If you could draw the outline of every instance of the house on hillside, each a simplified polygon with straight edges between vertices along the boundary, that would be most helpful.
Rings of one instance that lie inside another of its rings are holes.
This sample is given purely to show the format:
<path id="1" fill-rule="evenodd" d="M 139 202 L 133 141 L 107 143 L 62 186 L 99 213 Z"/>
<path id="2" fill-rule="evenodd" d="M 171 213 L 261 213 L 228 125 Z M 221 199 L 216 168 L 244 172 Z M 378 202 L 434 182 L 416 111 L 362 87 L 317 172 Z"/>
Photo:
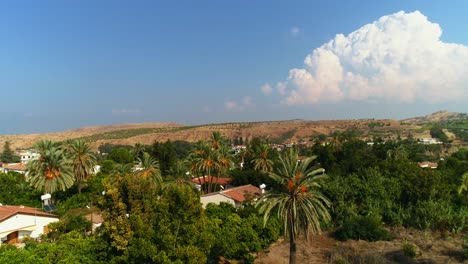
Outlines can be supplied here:
<path id="1" fill-rule="evenodd" d="M 22 238 L 26 237 L 37 238 L 44 234 L 48 233 L 47 225 L 53 222 L 59 221 L 58 216 L 48 213 L 39 210 L 31 207 L 21 206 L 16 206 L 0 205 L 0 244 L 14 244 L 19 243 Z"/>
<path id="2" fill-rule="evenodd" d="M 218 184 L 220 185 L 221 189 L 226 189 L 230 184 L 232 180 L 231 178 L 225 178 L 209 176 L 203 176 L 196 178 L 192 179 L 192 183 L 194 183 L 198 190 L 201 190 L 202 185 L 206 183 L 206 184 L 210 184 L 211 183 L 215 185 Z"/>
<path id="3" fill-rule="evenodd" d="M 436 169 L 438 168 L 438 163 L 431 162 L 425 161 L 423 162 L 418 162 L 419 167 L 423 168 L 427 168 Z"/>
<path id="4" fill-rule="evenodd" d="M 202 204 L 204 208 L 210 203 L 218 204 L 224 202 L 231 204 L 237 207 L 246 201 L 254 199 L 258 197 L 262 194 L 262 189 L 255 186 L 248 184 L 250 185 L 246 185 L 227 189 L 217 192 L 215 192 L 203 195 L 200 198 Z"/>

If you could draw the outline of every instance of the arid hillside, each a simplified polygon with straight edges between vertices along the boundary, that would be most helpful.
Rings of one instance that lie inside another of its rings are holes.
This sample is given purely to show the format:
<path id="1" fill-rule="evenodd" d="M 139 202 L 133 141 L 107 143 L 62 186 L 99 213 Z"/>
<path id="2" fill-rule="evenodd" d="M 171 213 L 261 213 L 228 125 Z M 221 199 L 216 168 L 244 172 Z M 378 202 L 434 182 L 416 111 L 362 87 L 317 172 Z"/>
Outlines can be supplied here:
<path id="1" fill-rule="evenodd" d="M 404 138 L 410 135 L 416 138 L 430 137 L 429 129 L 422 121 L 432 120 L 431 116 L 452 116 L 463 117 L 464 114 L 445 112 L 438 112 L 428 116 L 409 119 L 402 121 L 387 119 L 324 120 L 320 121 L 309 121 L 301 120 L 233 123 L 213 124 L 190 126 L 174 123 L 142 123 L 88 127 L 53 133 L 40 134 L 0 135 L 0 144 L 10 140 L 13 149 L 20 149 L 29 148 L 39 139 L 48 139 L 59 141 L 78 138 L 82 138 L 90 142 L 94 149 L 104 143 L 134 145 L 135 143 L 150 144 L 156 141 L 176 140 L 195 141 L 208 139 L 213 131 L 219 131 L 227 137 L 231 139 L 241 138 L 249 140 L 255 137 L 268 139 L 272 142 L 284 143 L 290 141 L 295 142 L 308 141 L 315 136 L 322 134 L 329 135 L 336 131 L 354 130 L 361 139 L 371 139 L 375 136 L 390 139 L 399 137 Z"/>

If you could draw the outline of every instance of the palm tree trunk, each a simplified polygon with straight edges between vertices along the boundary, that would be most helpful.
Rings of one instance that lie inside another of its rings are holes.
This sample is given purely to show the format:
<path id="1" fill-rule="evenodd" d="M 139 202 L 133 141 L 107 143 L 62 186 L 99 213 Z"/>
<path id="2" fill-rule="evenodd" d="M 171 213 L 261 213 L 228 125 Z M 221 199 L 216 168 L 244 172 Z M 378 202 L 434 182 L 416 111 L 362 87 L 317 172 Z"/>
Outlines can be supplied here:
<path id="1" fill-rule="evenodd" d="M 289 225 L 290 239 L 290 249 L 289 264 L 295 264 L 296 262 L 296 244 L 294 232 L 294 219 L 291 219 L 290 226 Z"/>
<path id="2" fill-rule="evenodd" d="M 293 208 L 292 205 L 289 209 L 289 227 L 290 247 L 290 252 L 289 263 L 291 264 L 295 264 L 296 262 L 296 250 L 295 231 L 295 213 Z M 293 204 L 295 204 L 294 198 L 295 198 L 293 194 L 292 196 Z"/>
<path id="3" fill-rule="evenodd" d="M 82 188 L 81 181 L 78 181 L 77 184 L 77 188 L 78 194 L 81 194 Z"/>

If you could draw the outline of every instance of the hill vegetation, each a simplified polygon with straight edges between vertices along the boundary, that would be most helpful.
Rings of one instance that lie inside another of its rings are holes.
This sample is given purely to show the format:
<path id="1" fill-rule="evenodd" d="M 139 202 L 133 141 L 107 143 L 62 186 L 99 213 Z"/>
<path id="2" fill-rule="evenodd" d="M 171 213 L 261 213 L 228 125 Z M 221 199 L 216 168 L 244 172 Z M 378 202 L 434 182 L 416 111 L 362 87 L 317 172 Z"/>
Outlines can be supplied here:
<path id="1" fill-rule="evenodd" d="M 106 144 L 107 154 L 98 154 L 95 161 L 102 167 L 98 174 L 78 174 L 76 170 L 90 166 L 74 166 L 84 159 L 72 159 L 81 152 L 72 152 L 71 145 L 82 146 L 74 142 L 40 142 L 44 158 L 27 166 L 32 169 L 27 178 L 14 173 L 0 174 L 3 183 L 0 201 L 4 204 L 18 204 L 38 206 L 38 190 L 53 187 L 46 182 L 67 178 L 66 184 L 50 190 L 56 202 L 61 221 L 48 227 L 52 231 L 39 241 L 26 240 L 24 249 L 0 247 L 0 262 L 5 263 L 159 263 L 215 263 L 228 260 L 252 263 L 256 253 L 267 248 L 280 237 L 289 238 L 292 246 L 306 234 L 325 228 L 331 239 L 344 240 L 388 241 L 396 237 L 390 230 L 397 228 L 422 230 L 430 234 L 437 232 L 458 236 L 467 233 L 468 199 L 464 191 L 468 186 L 468 150 L 464 147 L 448 153 L 449 144 L 424 145 L 413 139 L 384 140 L 374 136 L 372 145 L 362 140 L 355 127 L 350 130 L 315 137 L 310 145 L 300 144 L 280 150 L 270 147 L 266 138 L 253 138 L 243 142 L 248 148 L 235 153 L 229 146 L 229 139 L 219 132 L 212 132 L 209 140 L 192 143 L 184 141 L 153 141 L 151 145 L 137 144 L 130 146 Z M 192 177 L 230 177 L 234 186 L 249 184 L 258 186 L 263 182 L 267 187 L 267 200 L 261 198 L 248 201 L 239 207 L 226 204 L 202 206 L 199 196 L 219 190 L 215 182 L 208 182 L 198 189 L 193 186 Z M 103 225 L 94 231 L 84 216 L 92 212 L 100 214 L 104 219 Z M 337 251 L 330 255 L 330 261 L 341 258 L 356 264 L 347 252 Z M 438 162 L 438 169 L 422 168 L 417 164 L 423 161 Z M 462 242 L 458 238 L 453 246 L 459 256 L 464 254 Z M 402 243 L 401 251 L 411 253 L 414 246 Z M 396 261 L 393 255 L 380 256 L 380 260 Z M 362 121 L 362 127 L 369 127 L 369 121 Z M 223 124 L 232 128 L 244 124 Z M 291 256 L 301 252 L 291 248 Z M 287 208 L 300 208 L 294 213 Z M 292 220 L 296 213 L 299 220 Z"/>
<path id="2" fill-rule="evenodd" d="M 62 132 L 41 134 L 15 135 L 0 135 L 0 144 L 10 141 L 12 149 L 24 149 L 32 147 L 34 143 L 40 139 L 48 139 L 58 141 L 80 138 L 91 144 L 92 149 L 97 150 L 99 146 L 104 144 L 125 145 L 132 145 L 139 143 L 148 145 L 155 141 L 164 142 L 168 140 L 173 141 L 181 140 L 191 142 L 209 139 L 213 131 L 219 131 L 232 141 L 237 139 L 250 140 L 254 138 L 261 138 L 273 143 L 297 142 L 308 142 L 321 135 L 329 135 L 335 132 L 356 131 L 362 140 L 371 140 L 375 137 L 379 137 L 385 140 L 400 138 L 404 139 L 408 138 L 419 139 L 431 137 L 430 130 L 434 125 L 439 125 L 449 133 L 453 133 L 454 137 L 449 140 L 456 144 L 463 144 L 468 141 L 467 134 L 468 114 L 441 111 L 424 117 L 418 117 L 400 121 L 384 119 L 380 120 L 370 119 L 348 120 L 333 120 L 311 121 L 300 120 L 282 121 L 231 123 L 198 125 L 194 126 L 188 126 L 172 123 L 145 123 L 82 128 Z"/>

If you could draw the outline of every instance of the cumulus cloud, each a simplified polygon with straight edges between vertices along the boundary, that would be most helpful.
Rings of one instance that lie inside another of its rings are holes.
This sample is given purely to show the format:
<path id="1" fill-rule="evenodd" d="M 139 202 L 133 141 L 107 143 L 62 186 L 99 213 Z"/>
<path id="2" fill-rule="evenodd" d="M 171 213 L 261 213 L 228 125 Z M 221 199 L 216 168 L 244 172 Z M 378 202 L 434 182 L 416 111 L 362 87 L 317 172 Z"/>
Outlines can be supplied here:
<path id="1" fill-rule="evenodd" d="M 433 103 L 468 99 L 465 86 L 468 82 L 468 46 L 450 43 L 445 43 L 440 40 L 442 30 L 438 24 L 428 21 L 427 17 L 417 11 L 408 14 L 403 11 L 383 17 L 372 23 L 364 26 L 348 35 L 338 34 L 331 40 L 315 50 L 304 59 L 305 68 L 290 70 L 287 80 L 276 85 L 277 91 L 284 97 L 282 102 L 290 105 L 303 104 L 314 104 L 320 102 L 338 102 L 344 100 L 384 100 L 400 102 L 408 102 L 421 101 Z"/>
<path id="2" fill-rule="evenodd" d="M 250 107 L 254 107 L 255 105 L 252 98 L 249 96 L 245 96 L 239 101 L 232 101 L 234 100 L 226 101 L 225 104 L 225 108 L 230 111 L 241 111 L 245 109 Z"/>
<path id="3" fill-rule="evenodd" d="M 301 30 L 299 27 L 295 26 L 290 29 L 290 34 L 294 37 L 298 35 L 300 35 L 298 34 L 302 31 Z"/>
<path id="4" fill-rule="evenodd" d="M 265 84 L 262 86 L 261 85 L 261 90 L 263 94 L 268 95 L 272 93 L 273 89 L 270 85 L 270 84 L 267 83 Z"/>
<path id="5" fill-rule="evenodd" d="M 111 112 L 114 115 L 130 115 L 139 114 L 141 112 L 140 110 L 135 108 L 136 109 L 128 108 L 122 108 L 120 109 L 112 109 Z"/>

